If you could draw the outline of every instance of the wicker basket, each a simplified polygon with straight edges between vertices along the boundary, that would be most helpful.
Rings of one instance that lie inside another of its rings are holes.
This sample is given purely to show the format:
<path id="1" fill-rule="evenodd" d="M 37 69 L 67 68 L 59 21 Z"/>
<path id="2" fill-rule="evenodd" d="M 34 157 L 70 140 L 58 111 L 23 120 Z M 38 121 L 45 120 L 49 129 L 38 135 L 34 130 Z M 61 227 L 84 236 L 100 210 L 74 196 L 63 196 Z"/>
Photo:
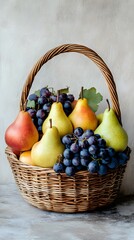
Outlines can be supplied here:
<path id="1" fill-rule="evenodd" d="M 97 174 L 91 174 L 87 171 L 81 171 L 76 173 L 74 177 L 69 177 L 64 173 L 60 174 L 56 174 L 52 169 L 48 169 L 34 166 L 30 166 L 23 163 L 18 160 L 17 156 L 13 153 L 9 147 L 6 148 L 6 154 L 10 164 L 17 185 L 18 185 L 20 192 L 26 201 L 38 208 L 45 210 L 59 212 L 68 212 L 72 213 L 77 212 L 82 212 L 94 210 L 102 207 L 107 206 L 113 202 L 117 197 L 119 192 L 123 176 L 126 166 L 120 167 L 114 170 L 109 170 L 107 174 L 108 175 L 100 176 Z M 77 52 L 82 54 L 86 56 L 94 62 L 99 68 L 102 73 L 107 84 L 109 90 L 112 103 L 112 107 L 115 111 L 117 115 L 120 122 L 121 122 L 121 116 L 117 92 L 116 91 L 116 87 L 111 73 L 104 61 L 99 57 L 97 53 L 87 47 L 81 45 L 75 44 L 65 44 L 49 51 L 37 62 L 31 71 L 24 85 L 22 92 L 20 106 L 20 110 L 25 110 L 28 95 L 36 74 L 45 63 L 52 58 L 61 53 L 73 52 Z"/>

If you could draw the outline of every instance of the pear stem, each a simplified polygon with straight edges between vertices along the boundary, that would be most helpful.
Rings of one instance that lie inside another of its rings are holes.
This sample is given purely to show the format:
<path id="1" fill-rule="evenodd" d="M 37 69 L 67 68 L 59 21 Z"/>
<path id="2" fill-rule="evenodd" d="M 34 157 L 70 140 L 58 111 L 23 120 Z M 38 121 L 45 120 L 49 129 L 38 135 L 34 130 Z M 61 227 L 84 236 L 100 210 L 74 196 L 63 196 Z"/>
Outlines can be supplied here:
<path id="1" fill-rule="evenodd" d="M 81 99 L 83 99 L 83 85 L 81 88 Z"/>
<path id="2" fill-rule="evenodd" d="M 57 90 L 57 100 L 55 101 L 59 102 L 59 100 L 60 90 Z"/>
<path id="3" fill-rule="evenodd" d="M 110 107 L 111 109 L 110 105 L 109 101 L 110 100 L 106 99 L 108 106 L 108 111 L 110 111 Z"/>
<path id="4" fill-rule="evenodd" d="M 50 124 L 50 128 L 52 128 L 52 119 L 49 119 Z"/>

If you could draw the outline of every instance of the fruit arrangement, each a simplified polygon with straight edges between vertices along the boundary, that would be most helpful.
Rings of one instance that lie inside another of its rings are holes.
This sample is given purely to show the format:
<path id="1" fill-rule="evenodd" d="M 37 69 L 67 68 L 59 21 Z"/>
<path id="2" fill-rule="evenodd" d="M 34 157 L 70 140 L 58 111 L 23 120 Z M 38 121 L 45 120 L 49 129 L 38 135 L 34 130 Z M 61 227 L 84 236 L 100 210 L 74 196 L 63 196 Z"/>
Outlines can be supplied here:
<path id="1" fill-rule="evenodd" d="M 26 111 L 20 111 L 16 119 L 7 129 L 5 135 L 5 140 L 7 144 L 23 163 L 37 166 L 45 168 L 52 168 L 57 174 L 64 173 L 68 176 L 74 176 L 76 172 L 86 170 L 93 174 L 106 175 L 109 169 L 115 169 L 120 166 L 126 164 L 129 158 L 127 153 L 128 137 L 126 132 L 121 125 L 113 109 L 110 108 L 109 100 L 106 101 L 108 106 L 105 111 L 97 116 L 95 112 L 98 108 L 98 104 L 103 99 L 100 93 L 96 94 L 96 88 L 86 89 L 82 88 L 78 99 L 68 92 L 69 88 L 58 90 L 56 95 L 55 90 L 51 90 L 47 87 L 45 87 L 29 95 L 27 100 Z"/>

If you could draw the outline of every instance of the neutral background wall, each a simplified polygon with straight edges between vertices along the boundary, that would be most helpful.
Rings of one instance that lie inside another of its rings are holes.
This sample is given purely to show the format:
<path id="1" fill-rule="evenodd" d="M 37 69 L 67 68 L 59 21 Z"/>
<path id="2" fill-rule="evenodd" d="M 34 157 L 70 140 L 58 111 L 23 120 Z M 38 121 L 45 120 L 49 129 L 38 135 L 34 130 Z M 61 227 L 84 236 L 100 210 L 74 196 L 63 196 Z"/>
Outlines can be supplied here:
<path id="1" fill-rule="evenodd" d="M 0 95 L 0 182 L 2 183 L 14 181 L 11 171 L 4 152 L 5 148 L 4 135 L 5 131 L 8 126 L 15 118 L 19 110 L 19 104 L 22 87 L 28 74 L 33 66 L 40 57 L 50 49 L 64 43 L 77 43 L 85 45 L 95 50 L 105 61 L 114 75 L 121 107 L 123 124 L 129 135 L 129 145 L 134 151 L 134 142 L 133 138 L 134 130 L 134 113 L 133 108 L 134 96 L 133 92 L 134 86 L 134 59 L 133 55 L 134 45 L 134 0 L 40 0 L 0 0 Z M 104 110 L 106 106 L 105 99 L 110 97 L 102 75 L 97 67 L 88 59 L 83 55 L 72 53 L 63 54 L 50 61 L 43 68 L 36 77 L 31 92 L 47 85 L 52 86 L 56 89 L 68 86 L 70 86 L 70 91 L 77 97 L 81 86 L 88 87 L 95 86 L 102 94 L 104 99 L 100 106 L 99 112 Z M 130 194 L 134 193 L 134 163 L 132 154 L 124 178 L 122 186 L 122 192 L 126 194 Z"/>

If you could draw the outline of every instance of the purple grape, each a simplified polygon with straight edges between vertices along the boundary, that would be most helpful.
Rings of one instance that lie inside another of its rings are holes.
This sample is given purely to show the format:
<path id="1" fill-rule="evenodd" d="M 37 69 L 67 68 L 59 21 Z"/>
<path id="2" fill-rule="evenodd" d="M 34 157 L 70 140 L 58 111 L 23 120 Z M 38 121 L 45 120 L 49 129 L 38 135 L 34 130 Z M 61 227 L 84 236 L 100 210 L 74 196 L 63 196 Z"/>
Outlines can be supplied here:
<path id="1" fill-rule="evenodd" d="M 36 114 L 36 110 L 34 109 L 29 109 L 26 111 L 30 114 L 31 118 L 35 118 Z"/>
<path id="2" fill-rule="evenodd" d="M 88 150 L 91 155 L 95 155 L 97 152 L 97 146 L 93 145 L 91 145 L 88 149 Z"/>
<path id="3" fill-rule="evenodd" d="M 45 87 L 41 89 L 40 92 L 40 96 L 45 96 L 43 97 L 49 98 L 51 95 L 51 93 L 48 88 Z"/>
<path id="4" fill-rule="evenodd" d="M 59 162 L 61 163 L 58 163 L 54 164 L 53 169 L 56 173 L 61 173 L 65 172 L 65 168 L 63 164 L 64 163 Z"/>
<path id="5" fill-rule="evenodd" d="M 80 157 L 83 158 L 89 158 L 90 154 L 89 155 L 88 149 L 82 149 L 80 152 Z"/>
<path id="6" fill-rule="evenodd" d="M 64 145 L 68 145 L 68 146 L 72 144 L 73 142 L 72 137 L 73 139 L 73 135 L 69 134 L 66 135 L 62 137 L 62 142 Z"/>
<path id="7" fill-rule="evenodd" d="M 74 134 L 76 137 L 80 137 L 83 133 L 84 132 L 82 128 L 80 127 L 78 127 L 74 129 Z"/>
<path id="8" fill-rule="evenodd" d="M 73 153 L 75 153 L 79 152 L 79 146 L 77 142 L 75 142 L 71 144 L 70 149 Z"/>
<path id="9" fill-rule="evenodd" d="M 81 158 L 80 161 L 82 166 L 87 167 L 90 161 L 90 160 L 85 158 Z"/>
<path id="10" fill-rule="evenodd" d="M 47 113 L 49 113 L 51 108 L 51 103 L 47 103 L 43 105 L 43 110 Z"/>
<path id="11" fill-rule="evenodd" d="M 65 149 L 63 153 L 64 158 L 71 159 L 73 158 L 73 153 L 69 150 L 71 149 Z"/>
<path id="12" fill-rule="evenodd" d="M 116 169 L 118 167 L 119 163 L 117 158 L 113 157 L 112 156 L 110 163 L 108 165 L 109 168 L 112 169 Z"/>
<path id="13" fill-rule="evenodd" d="M 87 130 L 83 133 L 82 137 L 83 139 L 86 138 L 87 139 L 94 135 L 94 132 L 91 130 Z"/>
<path id="14" fill-rule="evenodd" d="M 45 116 L 45 111 L 43 109 L 39 109 L 36 113 L 36 117 L 39 118 L 44 119 L 46 115 Z"/>
<path id="15" fill-rule="evenodd" d="M 99 166 L 98 162 L 94 160 L 89 163 L 87 168 L 90 173 L 94 173 L 98 172 Z"/>
<path id="16" fill-rule="evenodd" d="M 80 158 L 78 157 L 74 157 L 72 160 L 72 164 L 75 166 L 79 166 L 80 164 Z"/>
<path id="17" fill-rule="evenodd" d="M 64 158 L 63 160 L 63 164 L 67 167 L 67 166 L 71 166 L 72 165 L 72 161 L 69 159 Z"/>
<path id="18" fill-rule="evenodd" d="M 75 172 L 75 170 L 74 166 L 68 166 L 67 168 L 66 166 L 65 172 L 67 176 L 74 176 Z"/>
<path id="19" fill-rule="evenodd" d="M 43 105 L 47 103 L 48 103 L 48 99 L 45 97 L 43 96 L 38 98 L 38 103 L 39 105 Z"/>
<path id="20" fill-rule="evenodd" d="M 97 138 L 94 136 L 90 136 L 87 140 L 90 146 L 91 145 L 98 143 L 97 142 Z"/>
<path id="21" fill-rule="evenodd" d="M 68 94 L 67 97 L 67 99 L 71 102 L 75 101 L 74 100 L 74 96 L 72 94 Z"/>
<path id="22" fill-rule="evenodd" d="M 28 98 L 30 101 L 33 101 L 34 99 L 35 103 L 38 99 L 38 96 L 37 95 L 33 93 L 34 94 L 30 94 Z"/>
<path id="23" fill-rule="evenodd" d="M 98 169 L 98 173 L 99 175 L 103 175 L 107 174 L 107 166 L 102 164 L 100 164 Z"/>

